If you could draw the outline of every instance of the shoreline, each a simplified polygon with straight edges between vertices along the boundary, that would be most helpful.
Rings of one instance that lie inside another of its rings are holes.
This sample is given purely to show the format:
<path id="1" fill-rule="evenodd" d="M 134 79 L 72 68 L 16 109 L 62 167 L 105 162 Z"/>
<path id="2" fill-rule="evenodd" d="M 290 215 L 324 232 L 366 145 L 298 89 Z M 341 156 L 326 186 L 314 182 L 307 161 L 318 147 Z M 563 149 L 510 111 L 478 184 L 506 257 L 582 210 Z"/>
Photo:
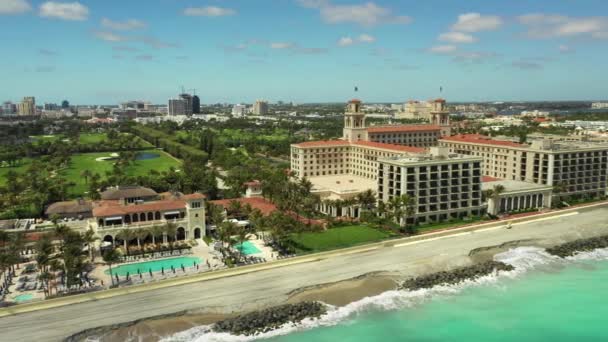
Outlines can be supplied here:
<path id="1" fill-rule="evenodd" d="M 462 230 L 449 234 L 375 246 L 312 258 L 280 267 L 270 267 L 254 272 L 239 272 L 233 275 L 157 287 L 143 291 L 133 287 L 120 296 L 106 296 L 62 306 L 50 306 L 42 310 L 15 312 L 11 315 L 0 318 L 0 327 L 5 337 L 15 341 L 37 340 L 58 341 L 83 331 L 113 333 L 110 328 L 125 328 L 122 333 L 126 333 L 127 327 L 138 328 L 152 336 L 151 324 L 160 333 L 141 341 L 156 341 L 160 335 L 165 336 L 220 319 L 222 315 L 252 312 L 298 300 L 341 296 L 334 304 L 342 304 L 386 292 L 390 297 L 396 282 L 426 274 L 467 266 L 480 260 L 488 258 L 499 251 L 518 246 L 531 246 L 546 247 L 583 238 L 608 234 L 608 206 L 594 206 L 551 217 L 535 218 L 517 223 L 509 231 L 503 227 L 482 227 L 475 230 Z M 39 329 L 32 330 L 27 328 L 35 320 Z M 170 328 L 178 326 L 183 329 Z"/>
<path id="2" fill-rule="evenodd" d="M 455 265 L 447 268 L 428 267 L 428 271 L 416 272 L 405 277 L 397 273 L 380 271 L 365 274 L 349 279 L 331 283 L 319 284 L 296 289 L 288 293 L 285 301 L 259 307 L 258 310 L 266 309 L 279 305 L 316 301 L 336 307 L 344 307 L 368 297 L 374 297 L 393 290 L 408 290 L 398 288 L 405 280 L 428 275 L 443 271 L 451 271 L 462 266 Z M 101 342 L 109 342 L 136 338 L 141 342 L 156 342 L 176 334 L 198 326 L 211 325 L 219 321 L 255 311 L 255 310 L 234 311 L 230 313 L 223 313 L 219 312 L 180 312 L 159 317 L 152 317 L 116 325 L 96 328 L 89 331 L 84 331 L 65 340 L 70 342 L 83 341 L 92 337 Z M 535 247 L 548 248 L 558 244 L 531 239 L 524 239 L 505 242 L 499 245 L 476 248 L 470 251 L 468 255 L 470 261 L 467 266 L 475 265 L 494 260 L 494 256 L 516 247 Z M 590 238 L 600 234 L 591 234 Z"/>

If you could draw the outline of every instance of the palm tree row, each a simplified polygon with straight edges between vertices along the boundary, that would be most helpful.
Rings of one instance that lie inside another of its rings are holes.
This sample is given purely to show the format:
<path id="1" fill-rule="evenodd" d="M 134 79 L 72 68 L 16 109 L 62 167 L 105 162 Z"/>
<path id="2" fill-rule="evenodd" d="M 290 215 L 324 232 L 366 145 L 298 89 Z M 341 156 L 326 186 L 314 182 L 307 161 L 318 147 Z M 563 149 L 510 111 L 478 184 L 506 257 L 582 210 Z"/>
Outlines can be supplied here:
<path id="1" fill-rule="evenodd" d="M 152 240 L 152 244 L 156 246 L 160 251 L 161 243 L 157 243 L 157 238 L 161 238 L 162 244 L 166 241 L 172 250 L 174 246 L 174 243 L 177 239 L 177 227 L 173 222 L 168 222 L 164 225 L 154 225 L 149 228 L 125 229 L 121 230 L 115 237 L 122 240 L 124 249 L 126 254 L 130 255 L 129 243 L 135 240 L 137 244 L 138 250 L 142 250 L 142 241 L 145 241 L 149 236 Z"/>

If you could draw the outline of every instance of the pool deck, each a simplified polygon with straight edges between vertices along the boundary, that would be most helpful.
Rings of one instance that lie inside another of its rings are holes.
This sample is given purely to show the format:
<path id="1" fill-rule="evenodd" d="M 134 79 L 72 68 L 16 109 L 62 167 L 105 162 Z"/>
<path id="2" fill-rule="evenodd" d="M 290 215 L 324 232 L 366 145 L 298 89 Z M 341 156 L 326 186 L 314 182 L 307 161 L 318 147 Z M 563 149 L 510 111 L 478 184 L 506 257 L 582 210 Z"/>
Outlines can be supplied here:
<path id="1" fill-rule="evenodd" d="M 181 255 L 187 257 L 197 257 L 201 259 L 201 263 L 198 269 L 194 267 L 186 267 L 186 271 L 185 273 L 181 270 L 176 270 L 176 274 L 172 274 L 170 270 L 166 270 L 164 276 L 160 275 L 161 272 L 154 272 L 152 277 L 146 272 L 142 275 L 141 279 L 135 274 L 130 276 L 132 277 L 136 283 L 157 281 L 169 278 L 215 270 L 224 268 L 225 266 L 217 257 L 212 254 L 210 249 L 202 239 L 197 240 L 198 245 L 192 248 L 192 254 Z M 106 271 L 109 271 L 109 267 L 103 263 L 102 258 L 97 258 L 95 264 L 95 269 L 90 273 L 96 278 L 102 281 L 104 287 L 108 287 L 112 284 L 112 280 Z M 133 262 L 117 264 L 111 266 L 116 267 L 124 265 L 140 263 L 146 261 L 142 260 Z M 120 275 L 121 284 L 125 281 Z M 171 257 L 167 257 L 166 259 L 174 258 L 180 256 L 173 256 Z M 159 261 L 164 259 L 155 259 Z M 207 266 L 207 262 L 209 262 L 209 267 Z"/>

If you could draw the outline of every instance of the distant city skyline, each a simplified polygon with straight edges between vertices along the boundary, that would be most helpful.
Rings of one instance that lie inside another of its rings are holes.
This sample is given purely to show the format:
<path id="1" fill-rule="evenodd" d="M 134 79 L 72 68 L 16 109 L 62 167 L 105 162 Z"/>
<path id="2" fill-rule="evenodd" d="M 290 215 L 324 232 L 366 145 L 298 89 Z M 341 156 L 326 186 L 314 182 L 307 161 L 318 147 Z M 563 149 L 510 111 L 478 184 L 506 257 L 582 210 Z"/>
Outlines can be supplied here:
<path id="1" fill-rule="evenodd" d="M 508 1 L 469 0 L 465 2 L 374 0 L 260 0 L 221 0 L 181 1 L 151 0 L 145 3 L 113 0 L 69 2 L 29 0 L 3 0 L 0 4 L 0 25 L 3 47 L 0 70 L 4 82 L 0 83 L 0 100 L 17 102 L 27 96 L 35 96 L 37 104 L 58 103 L 67 98 L 72 104 L 116 104 L 130 100 L 144 100 L 163 105 L 183 87 L 196 89 L 202 103 L 252 103 L 261 98 L 271 101 L 320 102 L 341 102 L 356 96 L 367 102 L 401 103 L 413 98 L 423 100 L 442 96 L 452 102 L 570 100 L 599 100 L 607 98 L 603 79 L 608 67 L 604 60 L 608 50 L 608 16 L 597 16 L 608 11 L 608 2 L 597 0 L 570 1 L 566 0 Z"/>

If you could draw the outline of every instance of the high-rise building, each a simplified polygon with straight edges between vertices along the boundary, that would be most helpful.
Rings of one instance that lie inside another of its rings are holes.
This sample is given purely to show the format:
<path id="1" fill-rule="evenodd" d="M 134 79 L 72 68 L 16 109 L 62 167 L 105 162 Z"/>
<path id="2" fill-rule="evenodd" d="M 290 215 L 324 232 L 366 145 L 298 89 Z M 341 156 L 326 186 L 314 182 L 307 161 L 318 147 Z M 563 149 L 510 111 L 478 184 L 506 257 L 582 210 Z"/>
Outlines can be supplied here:
<path id="1" fill-rule="evenodd" d="M 175 115 L 186 115 L 188 102 L 185 100 L 181 98 L 177 99 L 169 99 L 168 104 L 168 115 L 174 116 Z M 191 106 L 190 109 L 191 111 Z"/>
<path id="2" fill-rule="evenodd" d="M 185 106 L 184 115 L 186 115 L 191 116 L 193 113 L 193 99 L 192 95 L 185 93 L 183 93 L 179 95 L 180 98 L 185 101 Z"/>
<path id="3" fill-rule="evenodd" d="M 247 112 L 247 106 L 242 104 L 237 104 L 233 106 L 231 113 L 234 117 L 243 117 Z"/>
<path id="4" fill-rule="evenodd" d="M 45 103 L 43 107 L 45 111 L 51 111 L 58 110 L 59 108 L 59 106 L 57 104 L 53 103 Z"/>
<path id="5" fill-rule="evenodd" d="M 32 116 L 36 114 L 35 98 L 33 97 L 24 97 L 23 101 L 19 103 L 18 107 L 18 111 L 19 115 L 23 115 Z"/>
<path id="6" fill-rule="evenodd" d="M 17 106 L 11 102 L 9 101 L 5 102 L 4 101 L 2 108 L 3 114 L 15 114 L 17 111 Z"/>
<path id="7" fill-rule="evenodd" d="M 264 115 L 268 114 L 269 109 L 268 104 L 268 102 L 261 100 L 257 100 L 254 105 L 253 110 L 253 114 L 258 115 Z"/>
<path id="8" fill-rule="evenodd" d="M 196 95 L 195 94 L 192 98 L 192 113 L 195 114 L 199 114 L 200 112 L 200 98 Z"/>

